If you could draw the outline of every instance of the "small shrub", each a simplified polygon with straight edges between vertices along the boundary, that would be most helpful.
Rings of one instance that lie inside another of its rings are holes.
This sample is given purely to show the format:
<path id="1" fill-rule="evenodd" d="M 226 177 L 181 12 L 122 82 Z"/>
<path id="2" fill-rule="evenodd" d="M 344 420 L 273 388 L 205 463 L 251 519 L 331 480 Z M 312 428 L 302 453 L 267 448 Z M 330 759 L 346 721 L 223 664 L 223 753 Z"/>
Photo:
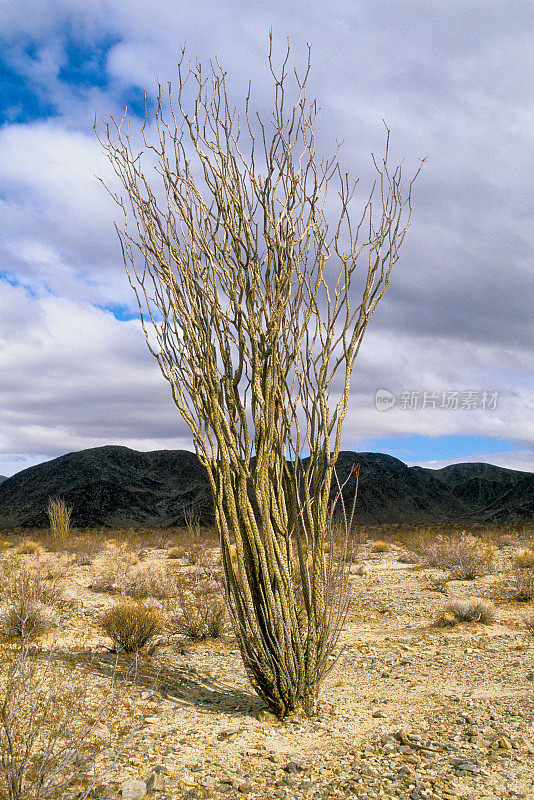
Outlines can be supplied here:
<path id="1" fill-rule="evenodd" d="M 211 562 L 207 553 L 202 551 L 195 569 L 191 571 L 168 571 L 165 581 L 161 583 L 162 604 L 167 614 L 171 631 L 195 639 L 217 638 L 223 631 L 225 623 L 225 604 L 221 589 L 221 576 Z"/>
<path id="2" fill-rule="evenodd" d="M 61 606 L 65 604 L 64 592 L 66 568 L 64 564 L 52 562 L 46 559 L 41 559 L 28 563 L 21 559 L 15 556 L 3 559 L 0 563 L 0 596 L 5 605 L 18 606 L 39 602 L 45 605 Z"/>
<path id="3" fill-rule="evenodd" d="M 21 597 L 19 601 L 0 608 L 0 636 L 5 639 L 12 639 L 19 638 L 29 640 L 33 640 L 58 623 L 57 614 L 51 609 L 38 600 L 27 600 Z"/>
<path id="4" fill-rule="evenodd" d="M 126 594 L 128 586 L 131 580 L 133 568 L 139 563 L 139 558 L 131 549 L 128 541 L 120 544 L 114 540 L 109 540 L 104 543 L 106 551 L 95 563 L 98 573 L 90 584 L 90 588 L 99 592 Z"/>
<path id="5" fill-rule="evenodd" d="M 516 568 L 511 571 L 510 575 L 504 578 L 501 585 L 501 590 L 504 595 L 518 602 L 529 602 L 534 600 L 534 568 Z"/>
<path id="6" fill-rule="evenodd" d="M 371 546 L 372 550 L 377 553 L 383 553 L 387 552 L 392 548 L 388 542 L 379 539 L 374 541 Z"/>
<path id="7" fill-rule="evenodd" d="M 416 551 L 426 566 L 447 570 L 450 574 L 450 579 L 459 580 L 473 580 L 492 571 L 495 548 L 492 544 L 485 543 L 476 537 L 463 533 L 455 536 L 438 536 L 433 539 L 427 540 L 421 545 L 416 547 Z"/>
<path id="8" fill-rule="evenodd" d="M 45 800 L 52 798 L 73 797 L 72 787 L 75 780 L 80 781 L 78 800 L 86 799 L 104 775 L 115 768 L 119 754 L 135 729 L 133 720 L 122 720 L 124 735 L 117 734 L 119 720 L 125 709 L 123 694 L 113 675 L 110 680 L 89 689 L 87 673 L 57 658 L 52 648 L 47 653 L 32 653 L 26 642 L 20 648 L 0 648 L 0 797 L 12 800 Z M 99 757 L 103 750 L 112 746 L 116 754 L 108 769 L 99 765 Z"/>
<path id="9" fill-rule="evenodd" d="M 458 624 L 458 620 L 456 616 L 451 612 L 443 608 L 438 614 L 434 621 L 434 625 L 437 627 L 454 627 Z"/>
<path id="10" fill-rule="evenodd" d="M 513 569 L 534 569 L 534 549 L 528 548 L 523 551 L 515 555 L 513 561 Z"/>
<path id="11" fill-rule="evenodd" d="M 458 622 L 462 622 L 488 624 L 492 624 L 495 620 L 495 609 L 491 604 L 481 600 L 476 599 L 463 601 L 457 600 L 448 604 L 438 617 L 446 618 L 447 620 L 451 615 Z"/>
<path id="12" fill-rule="evenodd" d="M 534 636 L 534 612 L 524 616 L 523 621 L 528 634 Z"/>
<path id="13" fill-rule="evenodd" d="M 140 600 L 122 599 L 103 614 L 100 620 L 100 626 L 112 640 L 117 650 L 128 652 L 136 652 L 162 631 L 161 612 L 155 607 L 147 604 Z"/>
<path id="14" fill-rule="evenodd" d="M 40 543 L 29 539 L 24 539 L 15 549 L 16 554 L 27 554 L 36 555 L 40 553 L 43 549 Z"/>
<path id="15" fill-rule="evenodd" d="M 183 557 L 184 555 L 184 550 L 182 547 L 176 546 L 167 551 L 167 558 L 170 559 L 179 559 Z"/>

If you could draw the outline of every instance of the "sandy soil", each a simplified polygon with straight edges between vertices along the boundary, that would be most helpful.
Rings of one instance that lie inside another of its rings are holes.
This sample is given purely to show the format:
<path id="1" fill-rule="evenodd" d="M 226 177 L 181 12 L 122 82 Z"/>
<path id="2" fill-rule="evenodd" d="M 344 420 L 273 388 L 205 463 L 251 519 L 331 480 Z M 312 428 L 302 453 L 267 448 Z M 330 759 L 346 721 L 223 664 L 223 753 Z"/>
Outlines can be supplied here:
<path id="1" fill-rule="evenodd" d="M 498 549 L 495 573 L 472 581 L 449 581 L 447 595 L 432 589 L 432 581 L 443 573 L 405 562 L 400 544 L 378 554 L 367 541 L 359 556 L 362 575 L 353 574 L 354 606 L 340 641 L 342 653 L 323 685 L 318 716 L 279 723 L 267 713 L 249 687 L 231 634 L 200 644 L 183 639 L 164 641 L 150 654 L 137 659 L 139 699 L 136 710 L 139 730 L 130 738 L 119 759 L 119 769 L 93 792 L 103 798 L 151 796 L 162 799 L 239 797 L 264 798 L 428 798 L 432 800 L 456 798 L 534 798 L 534 637 L 526 633 L 522 618 L 528 607 L 499 598 L 497 587 L 517 547 L 510 545 Z M 89 565 L 70 567 L 68 591 L 75 603 L 55 637 L 60 653 L 70 653 L 87 660 L 88 680 L 97 679 L 113 660 L 109 642 L 96 625 L 100 612 L 114 601 L 110 595 L 89 589 L 98 571 L 98 560 Z M 453 598 L 491 598 L 496 604 L 496 621 L 490 625 L 465 623 L 446 629 L 432 625 L 437 613 Z M 166 551 L 145 549 L 143 565 L 164 563 Z M 111 751 L 100 755 L 101 766 L 114 755 Z"/>

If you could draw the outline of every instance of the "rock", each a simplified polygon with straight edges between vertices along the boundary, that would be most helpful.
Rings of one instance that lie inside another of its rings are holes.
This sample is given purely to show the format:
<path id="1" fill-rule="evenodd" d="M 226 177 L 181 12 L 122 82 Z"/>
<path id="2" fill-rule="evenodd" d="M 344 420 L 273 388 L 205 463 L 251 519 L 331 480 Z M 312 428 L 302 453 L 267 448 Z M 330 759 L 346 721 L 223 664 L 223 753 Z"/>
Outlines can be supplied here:
<path id="1" fill-rule="evenodd" d="M 128 779 L 121 787 L 122 800 L 140 800 L 146 796 L 147 792 L 147 785 L 144 781 L 137 779 Z"/>
<path id="2" fill-rule="evenodd" d="M 291 774 L 297 774 L 301 772 L 305 771 L 305 767 L 298 763 L 294 761 L 290 761 L 283 768 L 286 773 Z"/>
<path id="3" fill-rule="evenodd" d="M 239 729 L 221 730 L 217 737 L 218 741 L 231 741 L 235 740 L 238 736 L 244 732 L 244 727 Z"/>
<path id="4" fill-rule="evenodd" d="M 200 786 L 194 790 L 194 797 L 198 800 L 206 800 L 209 798 L 213 797 L 213 792 L 207 787 Z"/>
<path id="5" fill-rule="evenodd" d="M 373 718 L 377 718 L 382 719 L 386 718 L 386 714 L 385 714 L 381 711 L 375 711 L 372 715 Z"/>
<path id="6" fill-rule="evenodd" d="M 163 791 L 165 788 L 165 786 L 162 774 L 158 771 L 154 771 L 148 778 L 146 782 L 146 786 L 147 792 L 156 791 Z"/>
<path id="7" fill-rule="evenodd" d="M 264 709 L 257 714 L 256 719 L 260 722 L 266 723 L 273 724 L 279 723 L 280 721 L 276 715 L 269 711 Z"/>
<path id="8" fill-rule="evenodd" d="M 513 746 L 511 742 L 506 736 L 502 736 L 498 741 L 499 748 L 506 750 L 512 750 Z"/>
<path id="9" fill-rule="evenodd" d="M 479 766 L 474 762 L 466 759 L 460 758 L 454 758 L 449 761 L 457 772 L 464 772 L 475 773 L 479 772 Z"/>

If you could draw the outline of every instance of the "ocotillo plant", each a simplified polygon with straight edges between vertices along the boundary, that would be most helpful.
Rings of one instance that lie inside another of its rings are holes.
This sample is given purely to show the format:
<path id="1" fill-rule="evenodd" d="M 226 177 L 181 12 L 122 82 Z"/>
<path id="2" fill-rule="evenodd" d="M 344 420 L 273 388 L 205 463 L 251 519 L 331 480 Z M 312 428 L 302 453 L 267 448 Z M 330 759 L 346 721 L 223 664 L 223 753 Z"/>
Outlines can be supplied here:
<path id="1" fill-rule="evenodd" d="M 149 122 L 147 110 L 142 131 L 144 153 L 140 153 L 127 121 L 108 120 L 97 135 L 128 197 L 112 194 L 124 211 L 124 226 L 117 227 L 130 283 L 136 294 L 148 347 L 157 360 L 180 413 L 192 431 L 195 449 L 209 476 L 222 548 L 228 605 L 247 672 L 254 688 L 280 718 L 299 709 L 311 713 L 344 617 L 348 587 L 346 571 L 332 556 L 325 557 L 323 546 L 333 522 L 331 495 L 339 493 L 334 470 L 349 400 L 350 377 L 365 330 L 386 289 L 410 220 L 412 183 L 401 193 L 401 167 L 388 168 L 388 130 L 384 160 L 375 163 L 376 182 L 356 222 L 350 216 L 356 185 L 340 168 L 337 149 L 329 160 L 316 158 L 314 128 L 318 107 L 305 96 L 310 64 L 289 83 L 289 45 L 282 65 L 277 72 L 270 48 L 269 65 L 274 83 L 273 109 L 268 122 L 253 112 L 249 91 L 241 119 L 229 100 L 225 73 L 216 61 L 205 73 L 200 63 L 186 65 L 184 49 L 179 62 L 177 88 L 158 86 L 155 120 Z M 334 181 L 337 186 L 338 213 L 332 226 L 326 217 L 327 189 Z M 363 292 L 355 302 L 352 289 L 361 262 Z M 156 167 L 152 174 L 145 166 L 147 156 Z"/>

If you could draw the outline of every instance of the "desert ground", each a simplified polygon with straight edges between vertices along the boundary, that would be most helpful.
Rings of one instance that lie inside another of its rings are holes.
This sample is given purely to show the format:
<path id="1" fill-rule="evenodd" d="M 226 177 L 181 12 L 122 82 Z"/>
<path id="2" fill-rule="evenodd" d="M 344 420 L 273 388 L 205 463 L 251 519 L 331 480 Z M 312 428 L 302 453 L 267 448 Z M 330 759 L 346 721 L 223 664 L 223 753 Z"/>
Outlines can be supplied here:
<path id="1" fill-rule="evenodd" d="M 213 530 L 72 532 L 61 542 L 45 531 L 3 531 L 0 564 L 3 570 L 0 604 L 3 718 L 18 690 L 23 696 L 9 723 L 24 742 L 32 706 L 41 725 L 23 775 L 30 782 L 39 768 L 67 776 L 60 791 L 50 785 L 49 797 L 76 797 L 90 785 L 93 798 L 249 798 L 401 798 L 437 800 L 534 797 L 534 525 L 520 524 L 455 530 L 444 527 L 366 527 L 356 530 L 351 569 L 353 603 L 321 692 L 317 716 L 277 720 L 250 689 L 228 621 L 221 617 L 221 594 L 217 582 L 217 543 Z M 160 615 L 154 633 L 141 649 L 123 653 L 102 626 L 103 615 L 126 600 Z M 18 588 L 33 581 L 51 590 L 40 599 L 41 629 L 29 636 L 13 630 L 13 608 Z M 55 688 L 54 712 L 38 713 L 44 695 L 32 687 L 44 670 Z M 43 739 L 55 726 L 61 728 L 53 741 L 58 752 L 45 765 Z M 0 797 L 12 797 L 6 790 L 6 728 L 3 723 Z M 216 621 L 208 636 L 198 620 L 207 602 Z M 180 613 L 176 612 L 176 594 L 164 589 L 165 581 L 181 579 Z M 80 752 L 58 764 L 62 753 Z"/>

